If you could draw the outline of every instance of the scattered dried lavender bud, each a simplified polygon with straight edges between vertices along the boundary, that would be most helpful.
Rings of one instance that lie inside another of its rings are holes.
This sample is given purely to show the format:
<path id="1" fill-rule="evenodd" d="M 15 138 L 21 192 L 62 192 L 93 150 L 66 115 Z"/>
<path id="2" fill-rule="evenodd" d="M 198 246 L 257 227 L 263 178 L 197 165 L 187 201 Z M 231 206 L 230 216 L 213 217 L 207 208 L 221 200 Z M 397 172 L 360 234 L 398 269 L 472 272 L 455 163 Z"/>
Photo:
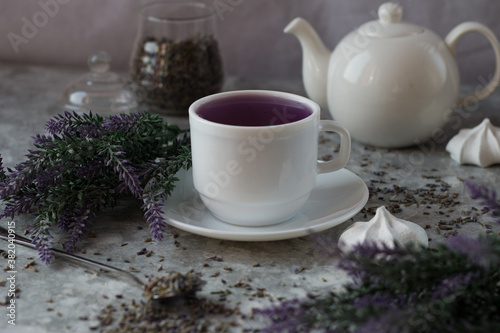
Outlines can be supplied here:
<path id="1" fill-rule="evenodd" d="M 210 257 L 204 260 L 210 260 L 220 262 L 224 261 L 224 259 L 215 255 L 215 256 Z"/>
<path id="2" fill-rule="evenodd" d="M 147 253 L 147 249 L 145 248 L 141 249 L 138 253 L 137 251 L 137 255 L 143 255 Z"/>
<path id="3" fill-rule="evenodd" d="M 35 272 L 39 272 L 38 271 L 34 266 L 36 265 L 36 262 L 34 261 L 32 261 L 28 263 L 22 268 L 25 269 L 29 269 Z"/>
<path id="4" fill-rule="evenodd" d="M 304 271 L 306 269 L 303 267 L 299 267 L 301 268 L 295 268 L 294 271 L 295 274 L 298 274 Z"/>

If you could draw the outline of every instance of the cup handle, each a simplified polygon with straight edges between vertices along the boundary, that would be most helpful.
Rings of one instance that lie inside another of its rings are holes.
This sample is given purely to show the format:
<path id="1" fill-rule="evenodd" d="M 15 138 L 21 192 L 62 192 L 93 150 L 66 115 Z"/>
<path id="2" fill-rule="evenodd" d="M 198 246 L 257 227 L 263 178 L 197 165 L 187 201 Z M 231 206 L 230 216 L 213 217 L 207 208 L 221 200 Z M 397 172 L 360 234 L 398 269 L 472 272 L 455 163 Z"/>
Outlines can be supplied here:
<path id="1" fill-rule="evenodd" d="M 457 105 L 460 108 L 484 99 L 493 93 L 500 84 L 500 45 L 498 40 L 492 31 L 484 25 L 476 22 L 466 22 L 457 26 L 447 35 L 445 41 L 454 57 L 456 54 L 456 46 L 459 39 L 466 34 L 474 32 L 484 35 L 490 43 L 494 50 L 496 63 L 496 69 L 492 79 L 485 87 L 475 93 L 475 94 L 459 98 Z"/>
<path id="2" fill-rule="evenodd" d="M 319 131 L 331 131 L 335 132 L 339 134 L 341 139 L 339 153 L 337 157 L 331 161 L 323 162 L 318 161 L 317 165 L 318 173 L 324 173 L 336 171 L 343 168 L 347 163 L 349 161 L 351 148 L 351 138 L 349 133 L 345 127 L 340 123 L 335 121 L 329 120 L 320 120 L 320 124 Z"/>

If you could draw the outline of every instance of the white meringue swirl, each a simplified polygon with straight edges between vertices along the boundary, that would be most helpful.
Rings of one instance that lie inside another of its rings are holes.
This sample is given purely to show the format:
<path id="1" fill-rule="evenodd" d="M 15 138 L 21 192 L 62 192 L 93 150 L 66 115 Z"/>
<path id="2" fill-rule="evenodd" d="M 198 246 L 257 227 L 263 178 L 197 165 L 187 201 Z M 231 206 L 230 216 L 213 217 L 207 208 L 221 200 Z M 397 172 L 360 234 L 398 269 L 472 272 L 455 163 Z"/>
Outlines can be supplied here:
<path id="1" fill-rule="evenodd" d="M 451 153 L 451 158 L 461 164 L 470 164 L 482 167 L 488 167 L 492 165 L 500 163 L 500 128 L 493 126 L 488 118 L 485 118 L 481 124 L 471 129 L 463 129 L 447 143 L 446 150 Z"/>
<path id="2" fill-rule="evenodd" d="M 396 243 L 403 246 L 412 243 L 417 245 L 420 244 L 426 247 L 428 246 L 428 237 L 424 229 L 417 224 L 397 218 L 390 214 L 384 206 L 378 208 L 375 216 L 368 222 L 356 222 L 344 231 L 339 240 L 338 246 L 344 252 L 349 252 L 353 250 L 355 246 L 368 241 L 381 246 L 384 244 L 393 249 Z"/>

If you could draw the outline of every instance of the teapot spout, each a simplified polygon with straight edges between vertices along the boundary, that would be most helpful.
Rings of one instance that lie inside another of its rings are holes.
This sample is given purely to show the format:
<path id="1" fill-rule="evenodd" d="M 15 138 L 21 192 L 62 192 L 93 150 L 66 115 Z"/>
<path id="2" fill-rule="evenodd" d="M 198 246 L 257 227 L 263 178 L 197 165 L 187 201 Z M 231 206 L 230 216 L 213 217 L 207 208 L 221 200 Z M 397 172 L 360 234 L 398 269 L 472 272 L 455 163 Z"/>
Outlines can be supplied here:
<path id="1" fill-rule="evenodd" d="M 327 79 L 329 60 L 331 52 L 323 43 L 316 32 L 309 23 L 298 16 L 285 27 L 284 32 L 288 34 L 292 34 L 298 38 L 302 48 L 303 54 L 303 63 L 302 72 L 305 89 L 309 97 L 316 102 L 322 107 L 327 108 Z"/>

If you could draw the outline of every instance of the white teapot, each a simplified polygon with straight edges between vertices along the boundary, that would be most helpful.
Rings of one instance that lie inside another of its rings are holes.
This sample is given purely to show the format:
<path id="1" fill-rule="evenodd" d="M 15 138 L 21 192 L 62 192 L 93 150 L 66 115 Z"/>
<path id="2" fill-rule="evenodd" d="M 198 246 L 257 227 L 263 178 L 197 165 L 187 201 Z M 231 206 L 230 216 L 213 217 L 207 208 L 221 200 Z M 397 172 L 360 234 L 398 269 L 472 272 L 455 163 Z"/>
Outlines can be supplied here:
<path id="1" fill-rule="evenodd" d="M 470 22 L 463 23 L 454 28 L 444 40 L 428 29 L 402 21 L 402 7 L 394 3 L 384 3 L 378 10 L 379 19 L 365 24 L 342 39 L 333 52 L 327 49 L 309 23 L 301 18 L 295 19 L 283 30 L 298 37 L 303 50 L 303 78 L 307 95 L 323 107 L 328 107 L 332 117 L 346 126 L 354 139 L 364 143 L 382 147 L 401 147 L 413 145 L 432 136 L 435 130 L 443 127 L 449 115 L 455 106 L 474 103 L 489 96 L 500 84 L 500 45 L 492 31 L 480 23 Z M 491 81 L 473 96 L 459 97 L 460 80 L 458 68 L 454 57 L 458 40 L 464 35 L 472 32 L 483 34 L 490 42 L 495 52 L 496 70 Z"/>

